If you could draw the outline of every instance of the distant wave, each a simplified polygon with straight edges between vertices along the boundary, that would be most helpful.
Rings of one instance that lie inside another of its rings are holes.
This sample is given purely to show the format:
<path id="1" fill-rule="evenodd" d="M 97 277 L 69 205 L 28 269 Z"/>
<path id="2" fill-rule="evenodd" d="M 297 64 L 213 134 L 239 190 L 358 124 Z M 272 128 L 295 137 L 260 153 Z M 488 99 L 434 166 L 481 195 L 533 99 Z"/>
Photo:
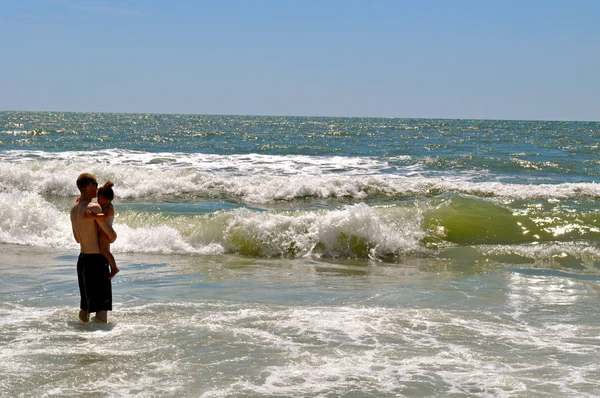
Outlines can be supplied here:
<path id="1" fill-rule="evenodd" d="M 8 130 L 0 131 L 0 134 L 4 135 L 15 136 L 44 136 L 56 134 L 69 134 L 78 135 L 77 131 L 65 129 L 54 130 L 50 129 L 51 130 L 36 129 L 30 130 L 26 130 L 20 129 L 22 130 Z"/>
<path id="2" fill-rule="evenodd" d="M 180 169 L 191 169 L 198 171 L 215 173 L 224 172 L 232 174 L 261 173 L 269 173 L 279 175 L 317 175 L 327 173 L 366 174 L 376 174 L 391 168 L 387 161 L 369 157 L 323 156 L 291 155 L 242 154 L 226 155 L 195 153 L 148 152 L 117 149 L 90 152 L 86 151 L 52 152 L 33 150 L 8 150 L 0 153 L 0 162 L 16 163 L 31 162 L 46 163 L 56 161 L 60 161 L 68 163 L 81 163 L 85 165 L 120 166 L 134 166 L 151 170 Z M 406 172 L 414 170 L 414 165 L 407 165 Z M 402 160 L 410 160 L 410 157 L 403 157 Z M 392 160 L 399 161 L 401 157 L 397 157 Z"/>
<path id="3" fill-rule="evenodd" d="M 78 194 L 74 183 L 78 175 L 85 171 L 95 174 L 101 182 L 110 178 L 115 184 L 115 193 L 120 198 L 202 198 L 227 197 L 244 202 L 261 204 L 310 198 L 321 199 L 388 200 L 437 196 L 446 192 L 477 196 L 516 199 L 600 199 L 600 183 L 590 182 L 551 184 L 517 184 L 498 181 L 482 181 L 478 176 L 465 173 L 442 173 L 436 176 L 421 172 L 416 164 L 390 173 L 386 162 L 371 158 L 250 155 L 161 154 L 115 150 L 96 153 L 82 152 L 51 153 L 39 151 L 8 151 L 0 154 L 0 192 L 30 192 L 43 195 L 74 196 Z"/>

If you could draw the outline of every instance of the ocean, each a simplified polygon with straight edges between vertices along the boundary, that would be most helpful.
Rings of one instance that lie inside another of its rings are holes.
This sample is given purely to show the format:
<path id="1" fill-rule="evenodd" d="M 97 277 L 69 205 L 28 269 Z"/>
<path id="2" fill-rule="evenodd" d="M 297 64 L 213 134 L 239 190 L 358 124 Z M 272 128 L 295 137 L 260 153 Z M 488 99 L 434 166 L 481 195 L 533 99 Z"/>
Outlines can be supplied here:
<path id="1" fill-rule="evenodd" d="M 600 385 L 600 122 L 569 122 L 185 115 L 37 112 L 0 112 L 0 397 L 104 396 L 189 397 L 493 397 L 599 396 Z M 68 212 L 77 197 L 76 177 L 85 171 L 114 182 L 117 241 L 111 247 L 121 271 L 113 281 L 113 307 L 108 324 L 78 322 L 79 297 L 75 267 L 79 249 L 72 235 Z"/>

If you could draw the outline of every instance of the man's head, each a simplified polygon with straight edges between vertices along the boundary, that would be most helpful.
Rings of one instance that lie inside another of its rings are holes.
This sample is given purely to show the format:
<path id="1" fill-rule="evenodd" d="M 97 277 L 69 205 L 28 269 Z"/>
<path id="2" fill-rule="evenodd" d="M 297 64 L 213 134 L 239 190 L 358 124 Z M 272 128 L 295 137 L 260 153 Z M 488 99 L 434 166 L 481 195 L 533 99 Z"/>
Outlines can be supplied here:
<path id="1" fill-rule="evenodd" d="M 77 179 L 77 186 L 82 194 L 91 186 L 89 185 L 93 185 L 94 189 L 94 193 L 92 197 L 95 196 L 96 188 L 97 190 L 98 184 L 96 179 L 92 174 L 86 173 L 84 173 L 79 175 Z"/>

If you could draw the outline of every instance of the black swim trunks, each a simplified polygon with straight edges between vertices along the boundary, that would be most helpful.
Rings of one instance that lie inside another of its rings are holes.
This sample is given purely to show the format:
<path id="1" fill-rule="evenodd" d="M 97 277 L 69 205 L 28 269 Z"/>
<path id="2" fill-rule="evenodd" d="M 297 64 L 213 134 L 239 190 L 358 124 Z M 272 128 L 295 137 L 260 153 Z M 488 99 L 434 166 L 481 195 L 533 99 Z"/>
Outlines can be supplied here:
<path id="1" fill-rule="evenodd" d="M 112 296 L 111 281 L 109 278 L 109 267 L 108 260 L 101 254 L 87 254 L 81 253 L 78 258 L 77 269 L 79 288 L 81 297 L 80 308 L 92 313 L 100 311 L 112 311 Z"/>

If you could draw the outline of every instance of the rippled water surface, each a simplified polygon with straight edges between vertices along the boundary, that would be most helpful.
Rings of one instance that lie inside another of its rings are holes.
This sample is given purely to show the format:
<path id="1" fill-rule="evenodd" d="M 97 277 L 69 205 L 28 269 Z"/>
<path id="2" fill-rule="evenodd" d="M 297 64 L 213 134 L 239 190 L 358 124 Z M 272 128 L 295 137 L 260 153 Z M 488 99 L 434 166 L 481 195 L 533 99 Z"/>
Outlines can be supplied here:
<path id="1" fill-rule="evenodd" d="M 146 396 L 203 397 L 524 396 L 599 396 L 600 302 L 600 161 L 600 123 L 225 116 L 0 112 L 0 389 L 0 396 Z M 74 180 L 84 171 L 115 183 L 117 240 L 111 248 L 122 270 L 113 281 L 113 306 L 108 325 L 80 323 L 76 317 L 79 300 L 75 267 L 79 249 L 73 238 L 68 213 L 78 194 Z"/>

